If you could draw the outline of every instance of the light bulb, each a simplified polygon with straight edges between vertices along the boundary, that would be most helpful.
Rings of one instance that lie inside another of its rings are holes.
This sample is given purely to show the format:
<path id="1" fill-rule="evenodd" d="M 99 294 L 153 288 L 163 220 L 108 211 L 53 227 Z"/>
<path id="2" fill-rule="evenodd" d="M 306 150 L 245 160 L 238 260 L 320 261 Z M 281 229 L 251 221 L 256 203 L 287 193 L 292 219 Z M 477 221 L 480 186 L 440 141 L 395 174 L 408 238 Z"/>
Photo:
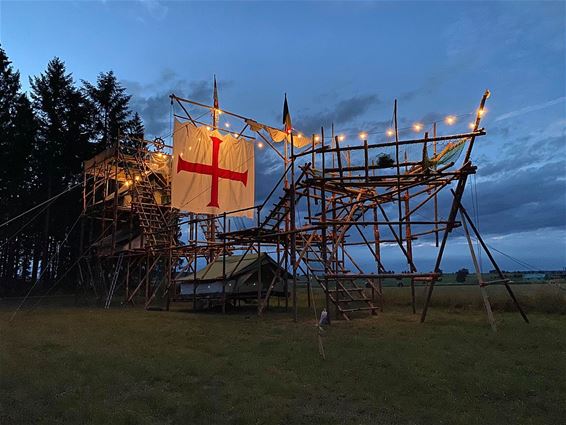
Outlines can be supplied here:
<path id="1" fill-rule="evenodd" d="M 445 118 L 445 123 L 448 125 L 453 125 L 456 121 L 456 117 L 451 115 L 450 115 Z"/>

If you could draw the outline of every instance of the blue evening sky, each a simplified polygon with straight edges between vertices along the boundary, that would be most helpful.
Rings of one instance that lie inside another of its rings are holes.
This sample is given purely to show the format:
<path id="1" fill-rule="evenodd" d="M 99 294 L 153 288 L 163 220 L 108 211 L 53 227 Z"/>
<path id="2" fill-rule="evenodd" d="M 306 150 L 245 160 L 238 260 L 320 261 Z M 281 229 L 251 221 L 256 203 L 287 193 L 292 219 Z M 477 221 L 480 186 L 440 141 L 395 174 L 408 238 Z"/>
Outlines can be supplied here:
<path id="1" fill-rule="evenodd" d="M 17 69 L 21 72 L 23 89 L 29 89 L 28 77 L 41 73 L 54 55 L 63 59 L 76 80 L 94 81 L 98 73 L 112 69 L 133 96 L 131 108 L 141 113 L 149 136 L 168 135 L 170 123 L 169 92 L 209 102 L 212 74 L 218 75 L 221 107 L 279 126 L 283 94 L 287 92 L 295 125 L 309 132 L 334 122 L 338 131 L 348 134 L 347 143 L 361 143 L 354 135 L 359 131 L 382 130 L 391 117 L 393 100 L 397 97 L 402 127 L 417 121 L 428 123 L 450 114 L 460 115 L 474 111 L 486 87 L 492 92 L 484 122 L 488 135 L 479 140 L 473 159 L 477 166 L 478 222 L 490 245 L 537 267 L 559 269 L 566 267 L 566 52 L 566 4 L 562 2 L 425 2 L 202 2 L 108 1 L 0 2 L 0 42 Z M 444 269 L 472 266 L 461 235 L 455 234 Z M 430 268 L 434 253 L 425 241 L 415 247 L 422 269 Z M 278 177 L 257 169 L 257 182 L 272 182 Z M 505 269 L 525 269 L 505 257 L 497 256 Z M 465 130 L 470 117 L 465 116 L 452 131 Z M 404 267 L 391 255 L 391 269 Z M 261 194 L 269 190 L 268 183 L 258 184 Z M 370 143 L 382 136 L 370 135 Z M 471 210 L 470 192 L 465 197 Z"/>

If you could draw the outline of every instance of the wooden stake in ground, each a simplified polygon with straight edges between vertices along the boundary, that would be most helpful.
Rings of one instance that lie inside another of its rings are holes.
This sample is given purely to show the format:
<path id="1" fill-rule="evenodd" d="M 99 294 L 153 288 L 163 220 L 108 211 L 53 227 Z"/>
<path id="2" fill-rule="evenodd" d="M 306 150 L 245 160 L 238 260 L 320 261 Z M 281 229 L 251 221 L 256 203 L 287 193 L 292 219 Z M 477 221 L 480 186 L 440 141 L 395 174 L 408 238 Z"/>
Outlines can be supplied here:
<path id="1" fill-rule="evenodd" d="M 492 329 L 495 333 L 497 331 L 496 324 L 488 297 L 484 282 L 482 277 L 481 272 L 476 256 L 471 238 L 467 226 L 466 219 L 460 210 L 460 217 L 461 215 L 463 229 L 465 233 L 468 244 L 470 250 L 470 254 L 472 258 L 478 282 L 488 317 Z"/>

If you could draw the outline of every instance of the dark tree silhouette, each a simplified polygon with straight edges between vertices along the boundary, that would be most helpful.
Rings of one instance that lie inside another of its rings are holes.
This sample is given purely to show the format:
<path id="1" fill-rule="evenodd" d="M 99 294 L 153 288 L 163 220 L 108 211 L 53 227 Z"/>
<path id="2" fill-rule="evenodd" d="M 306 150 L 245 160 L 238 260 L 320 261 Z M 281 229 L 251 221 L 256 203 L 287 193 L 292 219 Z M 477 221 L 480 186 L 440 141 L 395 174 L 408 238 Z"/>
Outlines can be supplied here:
<path id="1" fill-rule="evenodd" d="M 469 272 L 470 271 L 466 268 L 462 268 L 456 272 L 456 281 L 460 283 L 464 283 L 466 280 L 467 275 L 468 277 Z"/>
<path id="2" fill-rule="evenodd" d="M 133 148 L 137 148 L 141 147 L 144 143 L 144 135 L 145 129 L 140 115 L 136 112 L 133 117 L 128 123 L 126 133 L 127 139 L 123 141 L 125 145 Z"/>
<path id="3" fill-rule="evenodd" d="M 38 194 L 38 200 L 49 198 L 80 181 L 80 174 L 82 167 L 82 161 L 92 154 L 90 142 L 92 125 L 90 120 L 92 107 L 84 96 L 75 86 L 71 74 L 66 71 L 65 64 L 58 58 L 54 58 L 48 64 L 46 71 L 38 76 L 30 79 L 33 104 L 39 124 L 36 153 L 37 157 L 36 171 Z M 52 208 L 47 208 L 44 217 L 41 263 L 43 280 L 48 280 L 56 276 L 59 268 L 64 266 L 64 260 L 68 253 L 62 255 L 59 242 L 63 240 L 80 211 L 80 195 L 78 191 L 58 201 L 57 214 L 52 214 Z M 53 264 L 50 258 L 55 256 L 62 260 L 59 265 Z"/>
<path id="4" fill-rule="evenodd" d="M 30 195 L 32 190 L 31 183 L 34 143 L 36 131 L 36 123 L 30 103 L 26 96 L 20 90 L 20 77 L 18 72 L 14 70 L 4 50 L 0 48 L 0 159 L 2 166 L 0 170 L 0 196 L 2 200 L 0 207 L 0 216 L 3 222 L 33 204 Z M 20 277 L 28 279 L 34 239 L 32 233 L 19 233 L 22 223 L 16 222 L 8 226 L 4 226 L 0 232 L 0 277 L 4 283 L 0 288 L 0 292 L 5 293 L 5 289 L 10 286 Z"/>
<path id="5" fill-rule="evenodd" d="M 126 90 L 118 81 L 114 73 L 110 71 L 108 72 L 99 74 L 95 85 L 83 80 L 84 92 L 91 102 L 94 108 L 94 124 L 95 136 L 99 146 L 98 150 L 102 150 L 114 145 L 118 138 L 126 134 L 130 125 L 130 117 L 129 103 L 131 96 L 126 94 Z"/>
<path id="6" fill-rule="evenodd" d="M 82 89 L 78 88 L 62 60 L 55 58 L 49 62 L 44 72 L 30 79 L 30 99 L 21 91 L 20 74 L 13 67 L 4 50 L 0 47 L 0 178 L 0 222 L 4 223 L 44 201 L 82 182 L 82 163 L 103 149 L 114 144 L 118 137 L 126 137 L 129 145 L 136 148 L 143 140 L 144 126 L 139 114 L 131 114 L 128 104 L 130 97 L 112 72 L 101 73 L 94 85 L 83 81 Z M 15 294 L 22 295 L 40 276 L 43 282 L 52 284 L 70 269 L 80 254 L 80 229 L 77 225 L 82 206 L 81 191 L 77 188 L 49 204 L 0 227 L 0 296 Z M 72 273 L 67 277 L 71 285 L 75 280 Z M 44 291 L 49 285 L 39 285 Z"/>

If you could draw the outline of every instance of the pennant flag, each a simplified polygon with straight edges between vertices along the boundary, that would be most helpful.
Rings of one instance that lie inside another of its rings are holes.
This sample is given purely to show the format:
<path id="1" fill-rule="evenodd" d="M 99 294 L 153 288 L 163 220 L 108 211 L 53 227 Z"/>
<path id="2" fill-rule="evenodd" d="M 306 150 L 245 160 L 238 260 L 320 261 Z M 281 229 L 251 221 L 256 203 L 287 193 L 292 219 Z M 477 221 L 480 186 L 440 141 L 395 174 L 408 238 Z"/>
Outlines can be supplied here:
<path id="1" fill-rule="evenodd" d="M 312 139 L 301 134 L 295 134 L 297 135 L 293 135 L 293 145 L 298 148 L 302 148 L 303 147 L 312 145 Z M 290 142 L 291 141 L 291 137 L 289 135 L 286 141 Z M 315 145 L 317 144 L 315 141 Z"/>
<path id="2" fill-rule="evenodd" d="M 214 74 L 214 83 L 213 98 L 214 96 L 213 102 L 213 106 L 215 109 L 219 109 L 218 95 L 216 78 Z"/>
<path id="3" fill-rule="evenodd" d="M 292 126 L 291 117 L 289 111 L 286 94 L 285 95 L 284 105 L 283 112 L 283 119 L 284 129 L 286 133 L 290 134 L 292 130 Z"/>
<path id="4" fill-rule="evenodd" d="M 181 210 L 195 213 L 218 214 L 254 206 L 254 148 L 253 142 L 235 138 L 230 135 L 222 135 L 217 131 L 210 131 L 205 127 L 196 127 L 190 123 L 182 124 L 175 120 L 173 147 L 171 206 Z M 248 210 L 230 215 L 253 217 L 254 210 Z"/>

